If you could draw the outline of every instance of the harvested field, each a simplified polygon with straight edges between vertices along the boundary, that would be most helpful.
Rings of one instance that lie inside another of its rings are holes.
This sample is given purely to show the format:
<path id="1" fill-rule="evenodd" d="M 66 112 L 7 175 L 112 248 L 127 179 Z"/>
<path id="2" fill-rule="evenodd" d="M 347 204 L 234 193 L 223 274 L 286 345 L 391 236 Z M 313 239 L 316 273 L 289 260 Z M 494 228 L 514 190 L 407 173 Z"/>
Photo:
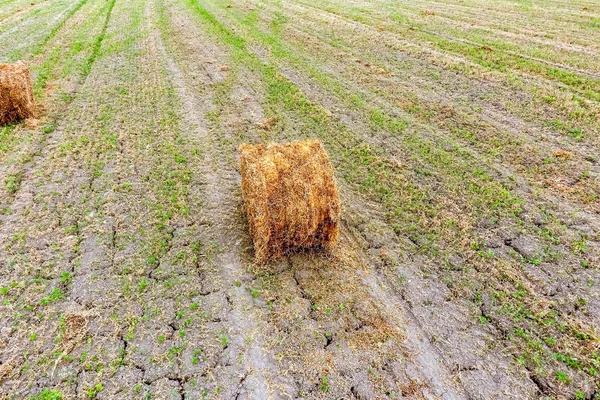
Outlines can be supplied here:
<path id="1" fill-rule="evenodd" d="M 303 0 L 0 0 L 0 64 L 21 61 L 31 70 L 33 96 L 40 109 L 36 119 L 0 125 L 0 399 L 395 399 L 600 399 L 600 4 L 591 0 L 463 1 Z M 239 146 L 319 139 L 332 164 L 341 208 L 338 244 L 334 253 L 300 251 L 259 266 L 243 199 Z"/>

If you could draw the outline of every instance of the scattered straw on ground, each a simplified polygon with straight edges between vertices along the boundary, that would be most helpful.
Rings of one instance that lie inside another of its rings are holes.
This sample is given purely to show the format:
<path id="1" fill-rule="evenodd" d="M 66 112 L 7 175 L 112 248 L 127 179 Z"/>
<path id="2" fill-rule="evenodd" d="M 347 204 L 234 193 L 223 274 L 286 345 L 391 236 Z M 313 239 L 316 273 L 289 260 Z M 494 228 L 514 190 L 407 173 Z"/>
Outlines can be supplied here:
<path id="1" fill-rule="evenodd" d="M 274 127 L 277 122 L 277 119 L 273 117 L 269 117 L 271 118 L 267 118 L 263 119 L 259 124 L 256 125 L 261 129 L 266 130 L 270 130 Z"/>
<path id="2" fill-rule="evenodd" d="M 40 122 L 38 119 L 34 118 L 29 118 L 25 120 L 25 127 L 30 130 L 34 130 L 38 127 Z"/>
<path id="3" fill-rule="evenodd" d="M 282 257 L 289 252 L 304 248 L 321 248 L 331 251 L 335 246 L 339 237 L 340 200 L 332 166 L 322 145 L 317 139 L 283 144 L 257 145 L 241 145 L 240 152 L 243 199 L 255 248 L 257 261 L 261 262 Z"/>
<path id="4" fill-rule="evenodd" d="M 85 316 L 77 314 L 68 314 L 65 319 L 65 329 L 64 334 L 62 338 L 63 351 L 67 354 L 73 350 L 75 346 L 85 338 L 88 332 L 87 324 L 87 320 Z"/>
<path id="5" fill-rule="evenodd" d="M 35 116 L 35 106 L 32 85 L 29 71 L 23 63 L 19 62 L 15 64 L 0 64 L 0 124 L 5 124 Z"/>

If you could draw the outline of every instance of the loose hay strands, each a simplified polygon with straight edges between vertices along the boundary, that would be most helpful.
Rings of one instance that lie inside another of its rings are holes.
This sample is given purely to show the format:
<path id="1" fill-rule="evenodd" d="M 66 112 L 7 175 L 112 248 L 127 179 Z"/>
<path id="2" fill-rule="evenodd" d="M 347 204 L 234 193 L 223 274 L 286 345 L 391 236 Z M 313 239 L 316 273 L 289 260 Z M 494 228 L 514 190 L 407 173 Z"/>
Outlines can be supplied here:
<path id="1" fill-rule="evenodd" d="M 32 84 L 29 71 L 23 63 L 18 62 L 14 64 L 0 64 L 0 124 L 4 124 L 13 122 L 35 116 L 35 107 Z"/>
<path id="2" fill-rule="evenodd" d="M 87 313 L 69 313 L 65 319 L 65 328 L 60 345 L 61 352 L 59 356 L 55 361 L 51 374 L 52 378 L 56 369 L 61 360 L 65 357 L 85 338 L 88 333 L 88 326 Z"/>
<path id="3" fill-rule="evenodd" d="M 255 248 L 257 262 L 263 262 L 279 258 L 295 250 L 320 248 L 329 251 L 333 249 L 337 243 L 339 234 L 340 202 L 333 169 L 327 154 L 318 139 L 284 144 L 254 145 L 243 144 L 240 148 L 240 153 L 243 199 Z"/>

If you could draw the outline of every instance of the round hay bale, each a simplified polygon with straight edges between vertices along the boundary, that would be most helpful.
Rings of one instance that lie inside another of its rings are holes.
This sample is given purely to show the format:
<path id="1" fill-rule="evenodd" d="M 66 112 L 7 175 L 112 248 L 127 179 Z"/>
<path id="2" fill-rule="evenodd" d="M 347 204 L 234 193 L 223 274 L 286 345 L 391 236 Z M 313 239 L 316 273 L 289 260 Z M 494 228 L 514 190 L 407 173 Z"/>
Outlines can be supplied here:
<path id="1" fill-rule="evenodd" d="M 282 144 L 256 145 L 243 144 L 240 148 L 242 191 L 244 206 L 254 244 L 257 261 L 262 262 L 279 258 L 298 249 L 319 249 L 332 250 L 337 243 L 339 234 L 340 201 L 333 168 L 326 152 L 318 139 Z"/>
<path id="2" fill-rule="evenodd" d="M 23 63 L 19 62 L 13 64 L 0 64 L 0 124 L 5 124 L 32 117 L 35 115 L 35 107 L 32 84 L 29 71 Z"/>

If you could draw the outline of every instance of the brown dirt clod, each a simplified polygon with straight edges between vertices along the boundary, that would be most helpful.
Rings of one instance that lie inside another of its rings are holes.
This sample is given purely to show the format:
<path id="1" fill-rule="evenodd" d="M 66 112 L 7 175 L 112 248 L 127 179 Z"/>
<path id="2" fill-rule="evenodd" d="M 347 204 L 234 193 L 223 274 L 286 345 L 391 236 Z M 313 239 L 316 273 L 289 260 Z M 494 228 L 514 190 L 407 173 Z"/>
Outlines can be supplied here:
<path id="1" fill-rule="evenodd" d="M 34 103 L 33 90 L 29 70 L 23 63 L 18 62 L 14 64 L 0 64 L 0 124 L 5 124 L 32 117 L 35 115 L 36 108 Z"/>
<path id="2" fill-rule="evenodd" d="M 240 148 L 242 191 L 245 211 L 249 220 L 250 233 L 253 238 L 257 262 L 263 262 L 279 258 L 295 250 L 320 248 L 330 251 L 336 246 L 339 234 L 340 202 L 337 186 L 334 177 L 334 171 L 326 151 L 317 139 L 281 144 L 257 145 L 243 144 Z"/>

